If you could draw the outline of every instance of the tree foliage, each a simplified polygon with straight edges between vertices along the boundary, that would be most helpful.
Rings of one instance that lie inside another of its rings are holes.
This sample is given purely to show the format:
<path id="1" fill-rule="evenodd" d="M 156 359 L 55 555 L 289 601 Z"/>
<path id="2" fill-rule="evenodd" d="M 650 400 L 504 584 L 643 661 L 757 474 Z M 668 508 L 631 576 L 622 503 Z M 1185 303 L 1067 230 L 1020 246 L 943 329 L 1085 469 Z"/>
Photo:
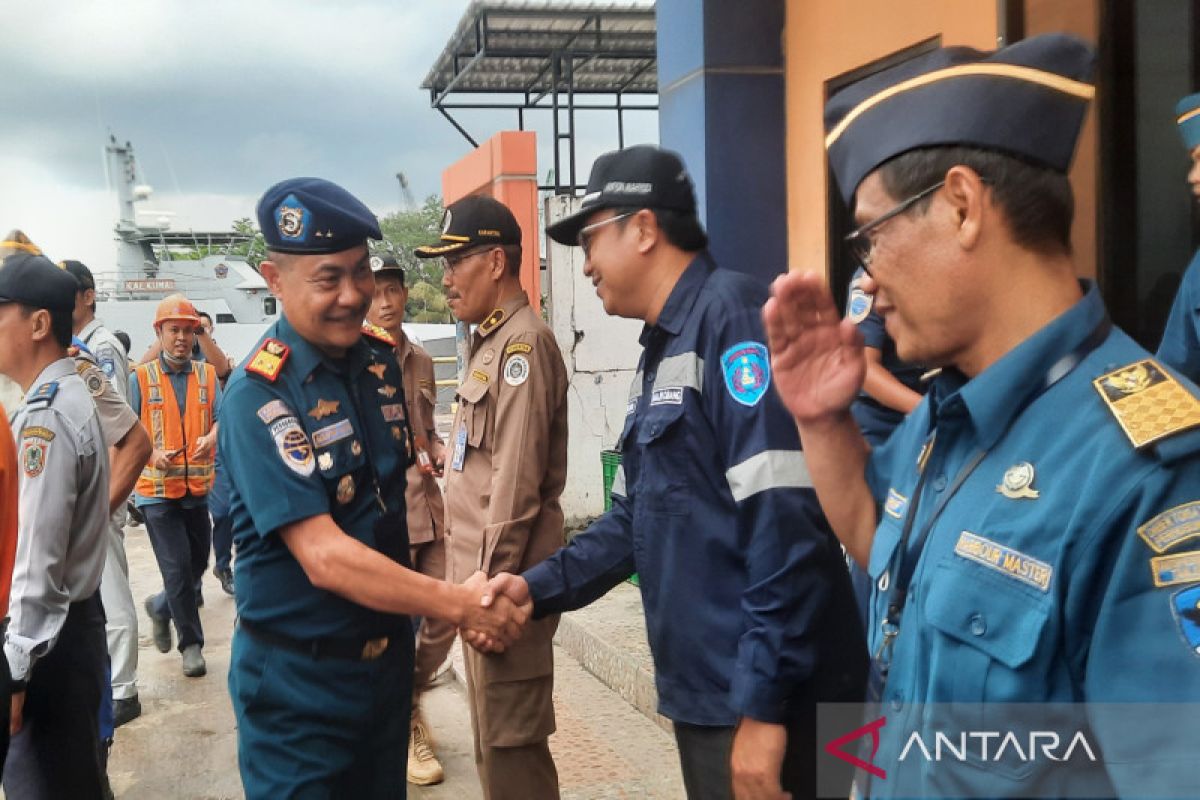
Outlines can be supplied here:
<path id="1" fill-rule="evenodd" d="M 429 195 L 418 209 L 397 211 L 379 219 L 384 241 L 372 244 L 373 253 L 391 253 L 405 270 L 409 296 L 406 306 L 406 319 L 411 322 L 426 323 L 452 322 L 452 318 L 441 287 L 443 272 L 441 259 L 419 259 L 413 253 L 416 247 L 437 241 L 440 232 L 443 209 L 441 198 L 436 195 Z"/>

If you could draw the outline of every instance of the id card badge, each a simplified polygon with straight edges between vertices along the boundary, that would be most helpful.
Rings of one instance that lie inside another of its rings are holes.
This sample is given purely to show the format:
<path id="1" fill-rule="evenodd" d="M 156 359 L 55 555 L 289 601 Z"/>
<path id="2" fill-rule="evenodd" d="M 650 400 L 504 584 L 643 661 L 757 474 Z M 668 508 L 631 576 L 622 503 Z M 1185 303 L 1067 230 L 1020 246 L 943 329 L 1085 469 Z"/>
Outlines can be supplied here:
<path id="1" fill-rule="evenodd" d="M 465 457 L 465 452 L 467 441 L 467 433 L 465 424 L 460 424 L 455 435 L 454 452 L 451 467 L 457 471 L 462 471 Z"/>

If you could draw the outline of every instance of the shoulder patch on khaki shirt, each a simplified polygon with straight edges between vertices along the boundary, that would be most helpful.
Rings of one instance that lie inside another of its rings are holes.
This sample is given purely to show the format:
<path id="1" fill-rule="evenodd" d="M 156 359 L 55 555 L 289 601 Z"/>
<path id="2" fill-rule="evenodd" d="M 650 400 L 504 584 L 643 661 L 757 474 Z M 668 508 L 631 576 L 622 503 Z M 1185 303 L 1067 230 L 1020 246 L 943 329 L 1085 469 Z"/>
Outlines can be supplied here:
<path id="1" fill-rule="evenodd" d="M 47 428 L 39 426 L 30 426 L 24 428 L 21 434 L 23 438 L 39 438 L 48 441 L 55 439 L 55 432 Z"/>
<path id="2" fill-rule="evenodd" d="M 1134 447 L 1140 449 L 1177 433 L 1200 425 L 1200 400 L 1172 377 L 1152 359 L 1143 359 L 1101 376 L 1093 381 L 1094 386 Z"/>
<path id="3" fill-rule="evenodd" d="M 532 352 L 533 348 L 530 344 L 522 342 L 515 342 L 505 347 L 505 355 L 511 355 L 519 353 L 528 354 Z"/>

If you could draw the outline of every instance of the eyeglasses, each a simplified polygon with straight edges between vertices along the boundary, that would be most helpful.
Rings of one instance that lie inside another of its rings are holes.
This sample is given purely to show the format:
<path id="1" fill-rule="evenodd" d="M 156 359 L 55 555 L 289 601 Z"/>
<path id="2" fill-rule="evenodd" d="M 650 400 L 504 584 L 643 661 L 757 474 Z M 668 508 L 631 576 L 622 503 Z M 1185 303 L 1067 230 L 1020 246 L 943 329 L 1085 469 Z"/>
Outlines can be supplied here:
<path id="1" fill-rule="evenodd" d="M 494 245 L 456 255 L 443 257 L 444 273 L 451 275 L 465 262 L 469 259 L 481 254 L 487 253 L 498 247 Z"/>
<path id="2" fill-rule="evenodd" d="M 577 243 L 582 250 L 585 256 L 589 256 L 592 241 L 595 231 L 609 224 L 630 217 L 637 212 L 626 212 L 583 227 L 577 234 Z"/>
<path id="3" fill-rule="evenodd" d="M 870 266 L 874 244 L 871 235 L 871 231 L 875 230 L 890 220 L 904 213 L 917 203 L 941 188 L 945 183 L 945 179 L 906 199 L 888 211 L 863 225 L 847 235 L 844 239 L 852 255 L 869 275 L 871 274 Z"/>

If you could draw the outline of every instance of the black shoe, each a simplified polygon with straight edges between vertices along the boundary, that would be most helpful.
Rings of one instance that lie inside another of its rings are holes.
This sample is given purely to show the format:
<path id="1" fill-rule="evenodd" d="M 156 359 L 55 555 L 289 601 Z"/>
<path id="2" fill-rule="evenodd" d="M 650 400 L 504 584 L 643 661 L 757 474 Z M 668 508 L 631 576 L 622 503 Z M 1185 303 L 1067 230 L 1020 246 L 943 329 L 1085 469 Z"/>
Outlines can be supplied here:
<path id="1" fill-rule="evenodd" d="M 200 677 L 206 675 L 206 663 L 202 655 L 201 648 L 199 644 L 193 644 L 186 647 L 182 652 L 182 670 L 184 675 L 188 677 Z"/>
<path id="2" fill-rule="evenodd" d="M 138 696 L 135 695 L 129 698 L 119 699 L 114 699 L 113 704 L 113 720 L 114 728 L 118 728 L 123 725 L 135 719 L 141 715 L 142 709 Z"/>
<path id="3" fill-rule="evenodd" d="M 231 596 L 235 595 L 232 570 L 227 568 L 226 569 L 214 568 L 213 573 L 215 577 L 219 580 L 222 589 L 227 595 Z"/>
<path id="4" fill-rule="evenodd" d="M 171 650 L 172 638 L 169 618 L 160 616 L 154 612 L 153 602 L 154 596 L 145 598 L 144 607 L 148 616 L 152 623 L 152 636 L 156 649 L 161 653 L 167 653 Z"/>

